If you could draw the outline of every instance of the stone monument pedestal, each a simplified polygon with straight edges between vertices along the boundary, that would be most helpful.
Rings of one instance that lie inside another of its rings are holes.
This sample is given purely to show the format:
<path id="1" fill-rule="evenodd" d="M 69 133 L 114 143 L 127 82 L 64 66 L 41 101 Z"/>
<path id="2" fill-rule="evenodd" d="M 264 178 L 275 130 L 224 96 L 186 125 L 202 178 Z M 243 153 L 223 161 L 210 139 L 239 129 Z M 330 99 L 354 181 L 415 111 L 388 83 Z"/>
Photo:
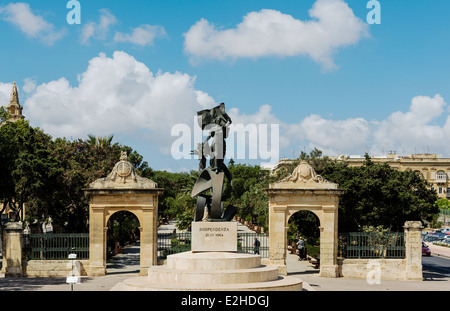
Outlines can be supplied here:
<path id="1" fill-rule="evenodd" d="M 138 277 L 125 280 L 117 290 L 144 291 L 244 291 L 301 291 L 303 281 L 299 278 L 279 276 L 278 266 L 261 265 L 261 255 L 237 252 L 237 222 L 192 222 L 192 251 L 167 256 L 167 263 L 162 266 L 153 266 L 148 269 L 148 276 Z"/>
<path id="2" fill-rule="evenodd" d="M 237 252 L 237 222 L 192 222 L 191 239 L 191 252 Z"/>

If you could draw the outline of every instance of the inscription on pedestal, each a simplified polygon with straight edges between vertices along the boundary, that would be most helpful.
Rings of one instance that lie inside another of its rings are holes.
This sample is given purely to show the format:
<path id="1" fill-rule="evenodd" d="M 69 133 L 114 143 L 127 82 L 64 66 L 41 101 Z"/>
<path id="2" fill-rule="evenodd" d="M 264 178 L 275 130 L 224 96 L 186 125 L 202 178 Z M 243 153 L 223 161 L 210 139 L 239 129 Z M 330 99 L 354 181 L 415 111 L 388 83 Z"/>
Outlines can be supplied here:
<path id="1" fill-rule="evenodd" d="M 192 252 L 203 252 L 207 251 L 222 252 L 237 252 L 237 222 L 192 222 L 192 241 L 191 248 Z"/>

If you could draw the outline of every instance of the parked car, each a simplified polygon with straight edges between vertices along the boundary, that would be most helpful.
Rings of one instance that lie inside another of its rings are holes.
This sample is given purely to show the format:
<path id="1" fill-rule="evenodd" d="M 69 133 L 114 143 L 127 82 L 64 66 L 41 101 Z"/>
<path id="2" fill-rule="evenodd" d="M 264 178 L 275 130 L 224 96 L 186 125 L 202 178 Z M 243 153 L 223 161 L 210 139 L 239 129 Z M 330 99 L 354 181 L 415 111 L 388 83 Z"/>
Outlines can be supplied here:
<path id="1" fill-rule="evenodd" d="M 428 236 L 433 235 L 438 233 L 442 233 L 441 232 L 442 229 L 435 229 L 432 231 L 427 233 Z"/>
<path id="2" fill-rule="evenodd" d="M 431 251 L 428 246 L 424 243 L 422 243 L 422 255 L 429 256 L 431 256 Z"/>

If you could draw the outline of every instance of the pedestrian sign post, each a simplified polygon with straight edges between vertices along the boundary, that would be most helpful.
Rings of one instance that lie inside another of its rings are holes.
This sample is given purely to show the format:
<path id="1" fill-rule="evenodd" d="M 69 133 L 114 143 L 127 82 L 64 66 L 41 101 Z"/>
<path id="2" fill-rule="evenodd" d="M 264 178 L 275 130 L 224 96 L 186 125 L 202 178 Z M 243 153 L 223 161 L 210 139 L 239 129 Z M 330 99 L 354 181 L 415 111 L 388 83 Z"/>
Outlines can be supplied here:
<path id="1" fill-rule="evenodd" d="M 73 292 L 73 284 L 77 284 L 81 283 L 80 277 L 78 276 L 74 276 L 74 259 L 78 258 L 77 257 L 77 255 L 73 253 L 71 254 L 69 254 L 68 259 L 71 259 L 72 263 L 71 267 L 72 267 L 71 271 L 71 275 L 66 278 L 66 283 L 71 284 L 71 289 Z"/>

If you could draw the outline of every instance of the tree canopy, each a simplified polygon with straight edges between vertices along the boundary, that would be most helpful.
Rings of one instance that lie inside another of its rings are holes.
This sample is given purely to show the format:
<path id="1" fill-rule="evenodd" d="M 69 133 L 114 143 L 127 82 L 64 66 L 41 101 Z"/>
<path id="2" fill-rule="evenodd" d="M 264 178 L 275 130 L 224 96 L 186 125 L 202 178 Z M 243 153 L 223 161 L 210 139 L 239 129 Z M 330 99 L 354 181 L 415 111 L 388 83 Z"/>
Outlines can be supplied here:
<path id="1" fill-rule="evenodd" d="M 360 231 L 365 227 L 371 226 L 375 227 L 382 226 L 386 229 L 397 231 L 402 231 L 404 222 L 410 220 L 416 220 L 424 222 L 431 222 L 433 216 L 438 211 L 436 203 L 438 198 L 436 193 L 421 175 L 412 171 L 399 171 L 386 164 L 375 164 L 366 153 L 365 165 L 352 167 L 345 162 L 334 161 L 315 152 L 309 155 L 309 159 L 318 174 L 332 182 L 339 184 L 339 188 L 346 190 L 339 198 L 339 228 L 340 232 Z"/>
<path id="2" fill-rule="evenodd" d="M 3 209 L 9 208 L 14 213 L 13 219 L 18 220 L 23 209 L 23 204 L 26 203 L 29 210 L 39 210 L 45 217 L 54 206 L 55 202 L 55 193 L 59 190 L 61 178 L 63 171 L 58 161 L 52 153 L 54 145 L 51 137 L 38 128 L 34 128 L 29 125 L 27 121 L 20 120 L 14 123 L 8 123 L 0 128 L 0 200 L 3 204 Z"/>
<path id="3" fill-rule="evenodd" d="M 130 161 L 141 175 L 152 175 L 152 170 L 139 154 L 130 147 L 112 143 L 112 138 L 89 139 L 83 140 L 79 139 L 71 141 L 64 138 L 53 139 L 39 128 L 33 128 L 25 119 L 12 123 L 7 123 L 0 127 L 0 201 L 3 205 L 2 213 L 8 208 L 14 213 L 12 220 L 16 221 L 23 218 L 23 206 L 26 205 L 25 219 L 29 224 L 42 223 L 51 217 L 54 225 L 59 226 L 63 231 L 72 232 L 86 232 L 88 228 L 88 202 L 83 191 L 93 181 L 108 174 L 118 160 L 121 151 L 127 151 Z"/>

